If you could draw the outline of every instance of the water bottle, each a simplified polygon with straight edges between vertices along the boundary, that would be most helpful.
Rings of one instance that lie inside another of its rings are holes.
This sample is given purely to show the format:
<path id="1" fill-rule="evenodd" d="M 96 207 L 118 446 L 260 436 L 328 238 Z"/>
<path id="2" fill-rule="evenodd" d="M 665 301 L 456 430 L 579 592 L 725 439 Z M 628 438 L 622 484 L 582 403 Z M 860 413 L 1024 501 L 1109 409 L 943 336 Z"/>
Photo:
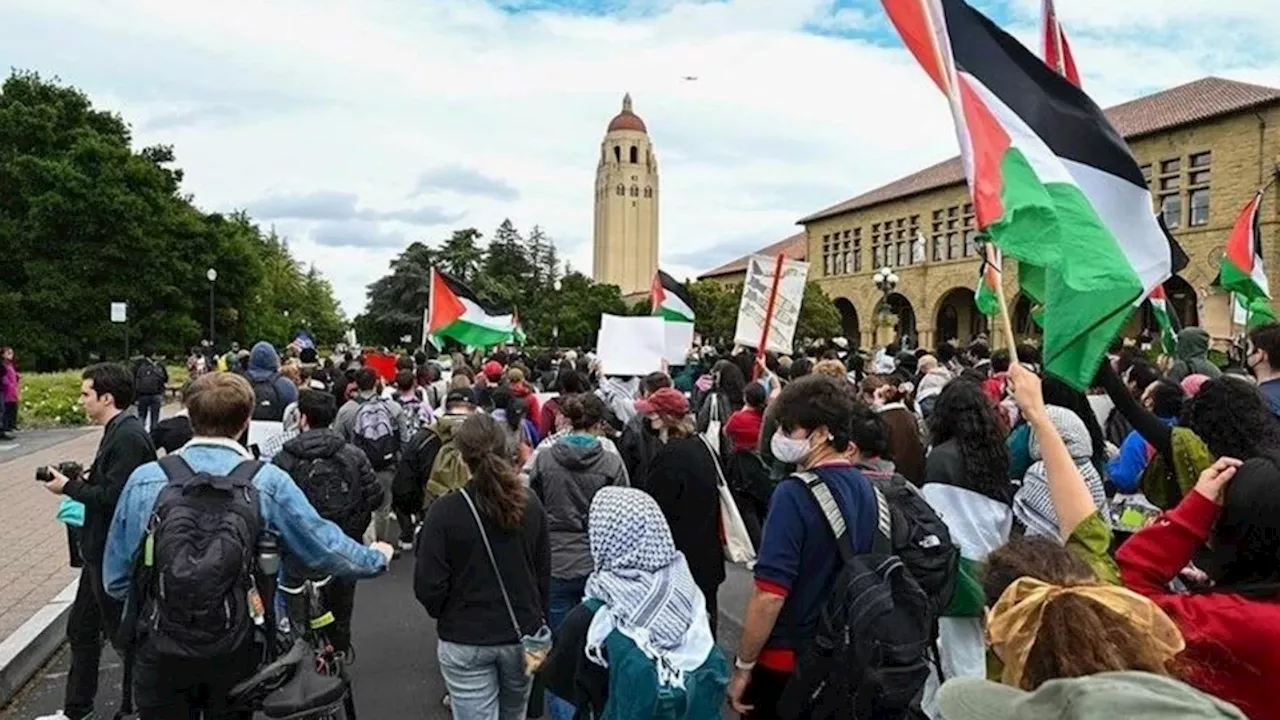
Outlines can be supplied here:
<path id="1" fill-rule="evenodd" d="M 263 532 L 258 539 L 258 562 L 261 573 L 269 577 L 276 577 L 280 569 L 280 558 L 278 541 L 274 534 L 269 532 Z"/>

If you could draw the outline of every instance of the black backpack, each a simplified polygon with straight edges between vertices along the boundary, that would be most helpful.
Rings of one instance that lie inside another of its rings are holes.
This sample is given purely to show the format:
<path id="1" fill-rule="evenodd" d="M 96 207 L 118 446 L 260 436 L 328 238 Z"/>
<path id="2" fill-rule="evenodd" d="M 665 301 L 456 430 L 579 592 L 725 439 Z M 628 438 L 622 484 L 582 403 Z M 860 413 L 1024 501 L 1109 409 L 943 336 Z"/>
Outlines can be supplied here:
<path id="1" fill-rule="evenodd" d="M 952 600 L 959 575 L 960 549 L 952 542 L 948 527 L 919 490 L 902 475 L 895 473 L 889 477 L 867 475 L 872 483 L 884 496 L 893 512 L 893 550 L 931 601 L 935 616 L 940 617 Z"/>
<path id="2" fill-rule="evenodd" d="M 363 531 L 368 523 L 368 508 L 364 508 L 364 498 L 358 471 L 342 458 L 342 452 L 329 457 L 302 460 L 289 473 L 320 516 L 336 524 L 349 535 Z"/>
<path id="3" fill-rule="evenodd" d="M 895 525 L 902 519 L 877 485 L 872 484 L 877 506 L 877 526 L 870 554 L 857 554 L 843 516 L 830 489 L 818 475 L 805 472 L 797 477 L 805 484 L 836 539 L 843 565 L 833 582 L 807 649 L 797 655 L 796 667 L 779 700 L 777 711 L 782 718 L 821 720 L 837 718 L 905 718 L 919 716 L 919 702 L 929 675 L 937 621 L 934 604 L 894 549 Z"/>
<path id="4" fill-rule="evenodd" d="M 252 386 L 255 399 L 255 405 L 252 419 L 260 421 L 283 421 L 285 406 L 281 401 L 279 390 L 276 386 L 276 381 L 279 375 L 274 374 L 265 379 L 253 381 Z"/>
<path id="5" fill-rule="evenodd" d="M 162 395 L 165 390 L 165 375 L 163 370 L 152 361 L 143 359 L 137 369 L 135 383 L 137 395 Z"/>
<path id="6" fill-rule="evenodd" d="M 169 480 L 157 498 L 141 551 L 139 580 L 141 603 L 136 637 L 161 656 L 188 659 L 206 659 L 224 656 L 243 647 L 251 639 L 254 625 L 249 602 L 250 593 L 258 591 L 256 576 L 256 548 L 264 528 L 259 509 L 259 496 L 252 479 L 264 465 L 260 461 L 243 461 L 227 477 L 194 471 L 180 455 L 168 455 L 158 462 Z"/>

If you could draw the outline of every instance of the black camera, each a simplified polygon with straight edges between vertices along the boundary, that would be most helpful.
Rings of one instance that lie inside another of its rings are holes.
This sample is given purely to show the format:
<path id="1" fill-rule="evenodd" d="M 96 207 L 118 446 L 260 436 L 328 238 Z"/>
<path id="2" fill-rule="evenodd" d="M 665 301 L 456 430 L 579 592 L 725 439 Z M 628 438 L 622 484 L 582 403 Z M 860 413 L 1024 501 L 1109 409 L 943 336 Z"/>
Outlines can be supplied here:
<path id="1" fill-rule="evenodd" d="M 74 461 L 64 461 L 53 467 L 47 466 L 41 466 L 36 469 L 35 478 L 37 482 L 46 483 L 53 480 L 52 470 L 55 469 L 70 480 L 76 480 L 80 478 L 84 471 L 83 467 L 78 463 Z"/>

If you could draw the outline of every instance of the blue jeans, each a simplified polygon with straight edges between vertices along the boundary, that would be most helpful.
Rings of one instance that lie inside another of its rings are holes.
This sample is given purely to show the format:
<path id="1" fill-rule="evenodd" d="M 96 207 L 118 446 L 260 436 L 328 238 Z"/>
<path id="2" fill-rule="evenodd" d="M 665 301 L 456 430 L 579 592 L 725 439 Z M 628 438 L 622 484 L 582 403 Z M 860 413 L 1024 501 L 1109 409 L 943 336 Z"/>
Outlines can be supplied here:
<path id="1" fill-rule="evenodd" d="M 565 580 L 554 578 L 550 579 L 548 623 L 553 632 L 557 630 L 565 618 L 583 599 L 587 577 Z M 576 713 L 576 707 L 549 691 L 546 695 L 547 701 L 547 711 L 552 720 L 572 720 Z"/>
<path id="2" fill-rule="evenodd" d="M 524 669 L 524 651 L 522 645 L 477 646 L 460 644 L 439 640 L 437 652 L 441 672 L 450 696 L 453 720 L 524 720 L 533 679 L 526 675 Z"/>

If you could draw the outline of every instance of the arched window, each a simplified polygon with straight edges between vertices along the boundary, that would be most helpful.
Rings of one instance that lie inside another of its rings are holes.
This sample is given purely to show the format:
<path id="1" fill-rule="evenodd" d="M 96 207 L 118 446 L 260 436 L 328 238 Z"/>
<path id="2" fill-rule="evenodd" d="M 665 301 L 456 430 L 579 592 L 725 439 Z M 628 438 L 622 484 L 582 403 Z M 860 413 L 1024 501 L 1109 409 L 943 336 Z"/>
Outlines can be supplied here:
<path id="1" fill-rule="evenodd" d="M 647 186 L 644 190 L 644 197 L 647 198 L 651 198 L 652 196 L 652 188 Z"/>
<path id="2" fill-rule="evenodd" d="M 621 151 L 620 146 L 614 145 L 614 152 L 616 162 L 621 162 Z"/>
<path id="3" fill-rule="evenodd" d="M 619 196 L 625 196 L 625 189 L 624 185 L 619 184 L 616 188 L 616 194 Z"/>
<path id="4" fill-rule="evenodd" d="M 639 190 L 638 186 L 631 186 L 631 197 L 639 197 Z"/>
<path id="5" fill-rule="evenodd" d="M 636 146 L 632 145 L 630 149 L 630 162 L 634 164 L 638 162 L 638 150 Z"/>

